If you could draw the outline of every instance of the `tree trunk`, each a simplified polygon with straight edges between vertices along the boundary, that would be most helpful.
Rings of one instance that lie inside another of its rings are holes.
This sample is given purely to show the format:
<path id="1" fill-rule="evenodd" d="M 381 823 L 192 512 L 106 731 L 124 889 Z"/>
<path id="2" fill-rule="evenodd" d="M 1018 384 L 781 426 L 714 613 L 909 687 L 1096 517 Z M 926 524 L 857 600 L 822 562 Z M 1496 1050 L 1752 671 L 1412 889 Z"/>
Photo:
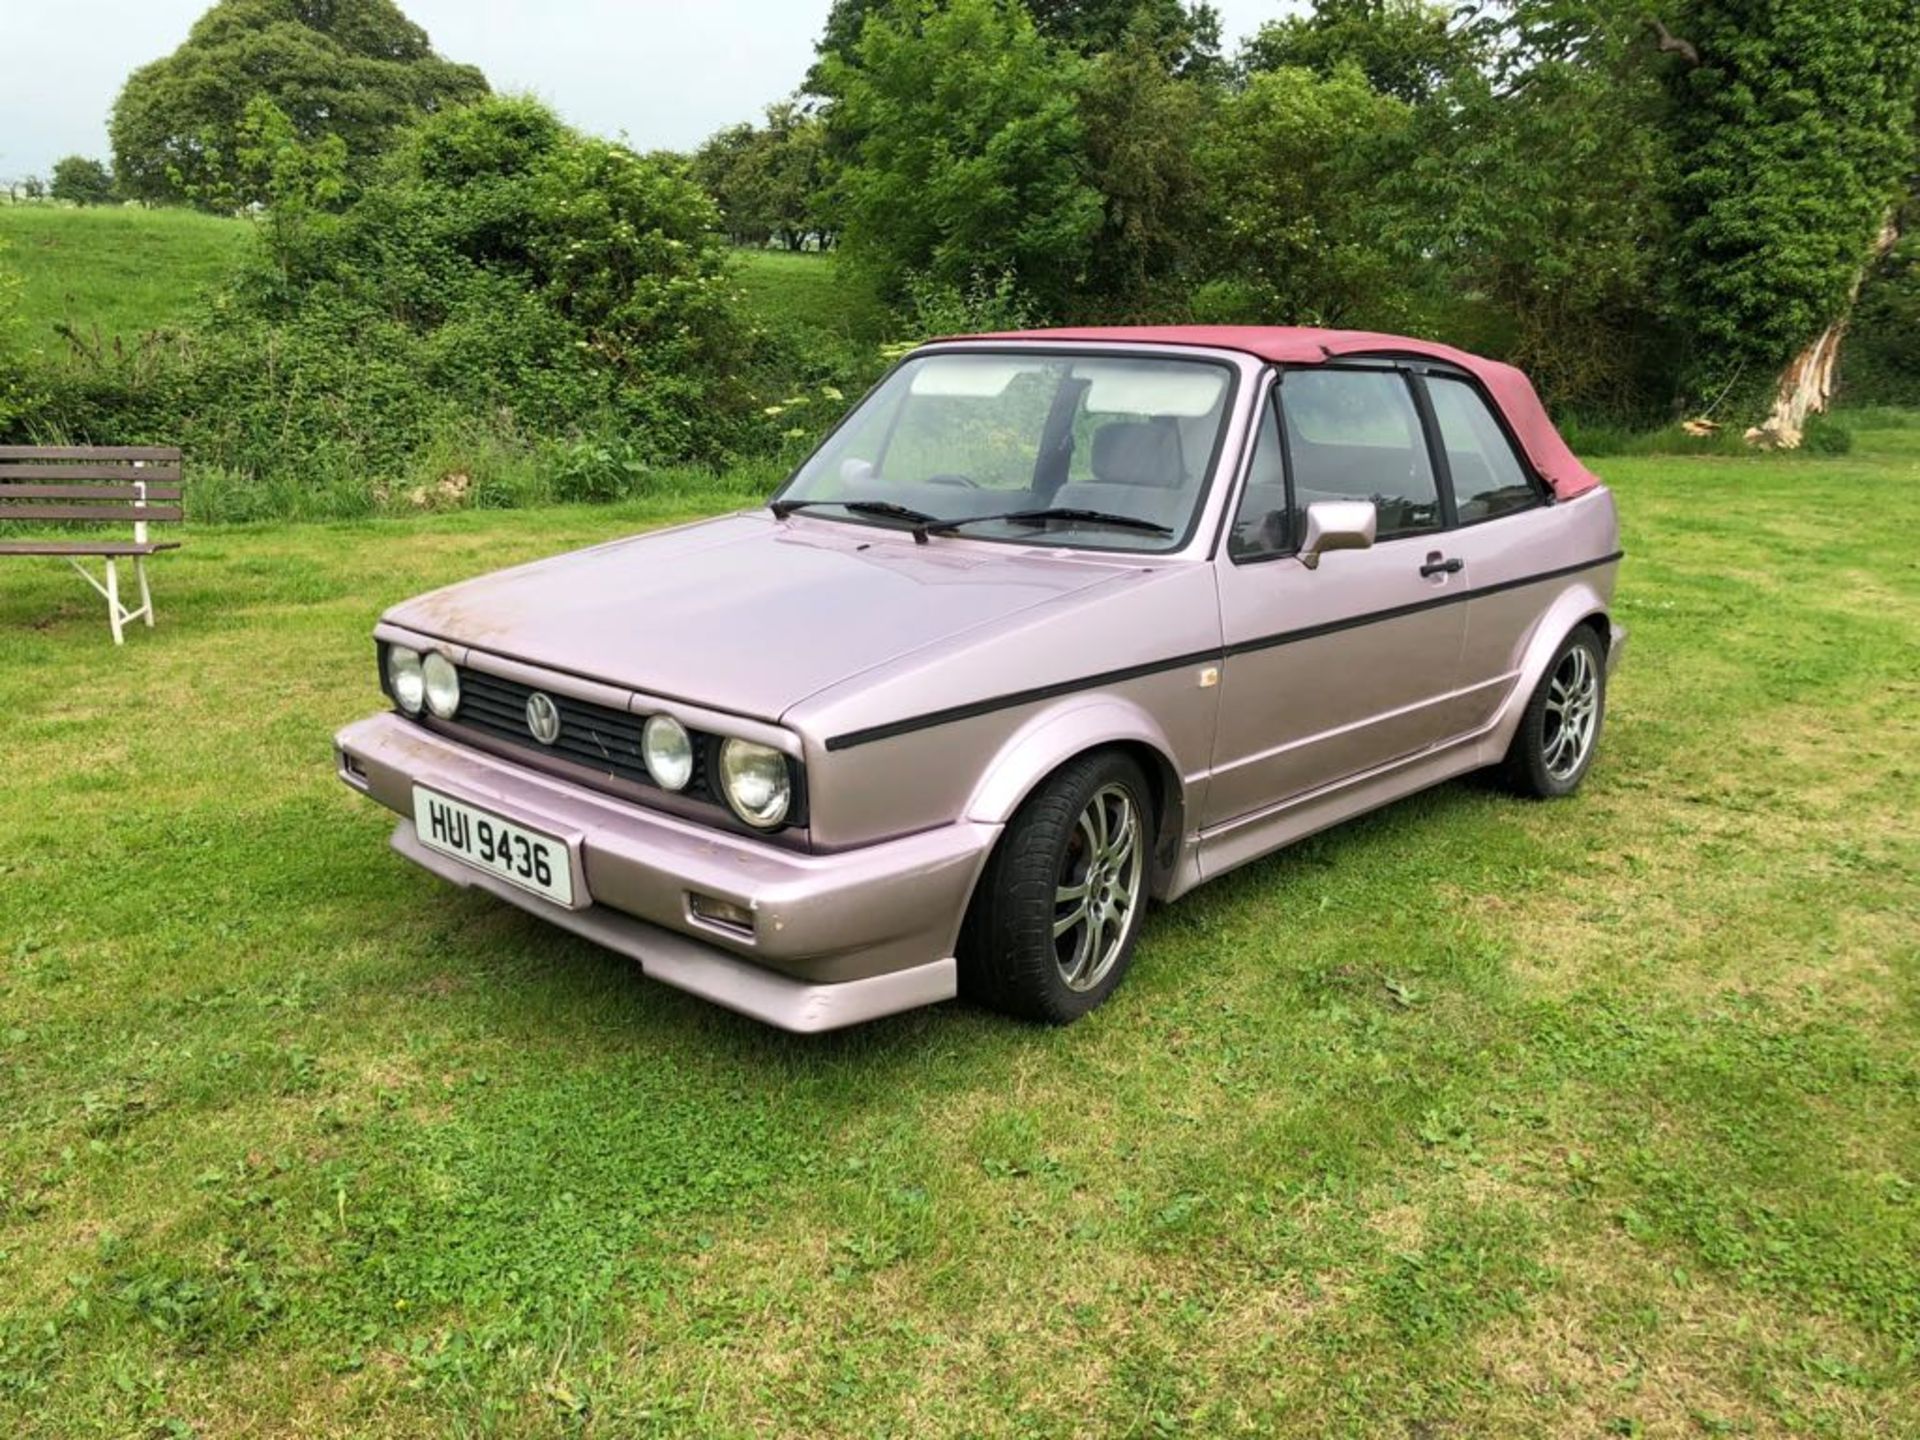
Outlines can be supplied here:
<path id="1" fill-rule="evenodd" d="M 1859 292 L 1871 268 L 1891 252 L 1900 237 L 1897 208 L 1886 218 L 1867 260 L 1855 278 L 1840 314 L 1807 346 L 1789 362 L 1780 376 L 1772 409 L 1766 419 L 1744 433 L 1749 443 L 1771 448 L 1792 449 L 1800 447 L 1807 418 L 1826 411 L 1832 397 L 1842 342 Z"/>

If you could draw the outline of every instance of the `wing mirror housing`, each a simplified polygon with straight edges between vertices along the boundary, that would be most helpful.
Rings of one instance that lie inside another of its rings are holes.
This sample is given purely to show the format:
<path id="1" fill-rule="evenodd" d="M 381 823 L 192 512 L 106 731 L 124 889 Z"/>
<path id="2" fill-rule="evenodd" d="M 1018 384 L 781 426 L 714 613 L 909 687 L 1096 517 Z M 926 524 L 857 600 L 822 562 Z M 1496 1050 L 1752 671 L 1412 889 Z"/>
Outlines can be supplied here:
<path id="1" fill-rule="evenodd" d="M 1370 548 L 1375 541 L 1377 528 L 1377 508 L 1371 501 L 1319 501 L 1309 505 L 1306 510 L 1304 533 L 1297 557 L 1308 569 L 1317 569 L 1323 554 L 1339 550 L 1357 550 Z"/>

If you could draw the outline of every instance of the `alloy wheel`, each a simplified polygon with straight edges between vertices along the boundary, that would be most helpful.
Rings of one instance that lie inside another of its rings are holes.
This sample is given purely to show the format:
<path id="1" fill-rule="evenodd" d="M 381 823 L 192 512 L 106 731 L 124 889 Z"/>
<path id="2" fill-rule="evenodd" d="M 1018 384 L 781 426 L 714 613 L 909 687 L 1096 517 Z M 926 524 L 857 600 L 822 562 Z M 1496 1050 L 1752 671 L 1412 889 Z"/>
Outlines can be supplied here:
<path id="1" fill-rule="evenodd" d="M 1091 991 L 1103 981 L 1121 955 L 1141 895 L 1145 855 L 1139 808 L 1126 786 L 1111 782 L 1095 792 L 1083 809 L 1070 836 L 1056 886 L 1053 929 L 1055 959 L 1062 981 L 1073 991 Z"/>
<path id="2" fill-rule="evenodd" d="M 1550 680 L 1543 718 L 1542 757 L 1546 770 L 1557 781 L 1565 781 L 1577 773 L 1587 758 L 1597 726 L 1600 693 L 1599 672 L 1593 654 L 1584 644 L 1574 644 L 1565 652 Z"/>

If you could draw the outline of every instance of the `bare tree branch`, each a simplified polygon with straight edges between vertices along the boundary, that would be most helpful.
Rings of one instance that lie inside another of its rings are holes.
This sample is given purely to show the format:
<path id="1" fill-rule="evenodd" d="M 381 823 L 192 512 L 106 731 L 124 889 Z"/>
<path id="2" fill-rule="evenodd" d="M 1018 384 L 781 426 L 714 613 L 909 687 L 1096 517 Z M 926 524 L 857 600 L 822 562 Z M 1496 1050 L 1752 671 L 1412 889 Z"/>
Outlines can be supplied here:
<path id="1" fill-rule="evenodd" d="M 1697 47 L 1687 40 L 1674 36 L 1658 18 L 1650 18 L 1649 22 L 1657 32 L 1658 42 L 1657 48 L 1662 52 L 1682 55 L 1692 66 L 1698 66 L 1702 61 Z"/>

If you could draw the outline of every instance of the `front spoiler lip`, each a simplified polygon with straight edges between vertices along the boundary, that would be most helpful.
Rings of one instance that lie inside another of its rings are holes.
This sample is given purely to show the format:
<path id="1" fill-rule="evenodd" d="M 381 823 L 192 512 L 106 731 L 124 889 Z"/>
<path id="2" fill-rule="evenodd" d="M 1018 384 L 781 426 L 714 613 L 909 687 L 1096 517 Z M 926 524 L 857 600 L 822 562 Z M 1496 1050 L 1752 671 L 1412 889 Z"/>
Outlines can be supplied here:
<path id="1" fill-rule="evenodd" d="M 808 983 L 729 956 L 701 942 L 602 907 L 566 909 L 429 849 L 419 841 L 412 821 L 402 819 L 396 827 L 390 844 L 397 853 L 456 886 L 480 889 L 558 927 L 635 960 L 646 976 L 777 1028 L 797 1033 L 821 1033 L 954 998 L 957 993 L 957 964 L 951 957 L 860 979 L 824 984 Z"/>
<path id="2" fill-rule="evenodd" d="M 972 888 L 1002 827 L 967 820 L 830 854 L 796 852 L 702 825 L 506 761 L 386 712 L 351 724 L 336 736 L 340 779 L 406 821 L 394 844 L 401 854 L 455 883 L 482 888 L 534 914 L 640 960 L 646 973 L 787 1028 L 828 1028 L 954 994 L 952 958 Z M 414 786 L 438 789 L 579 845 L 576 884 L 592 903 L 572 910 L 486 884 L 486 873 L 428 850 L 412 832 Z M 692 913 L 694 893 L 732 902 L 752 912 L 752 928 L 723 925 Z M 832 1002 L 811 991 L 858 985 Z"/>

